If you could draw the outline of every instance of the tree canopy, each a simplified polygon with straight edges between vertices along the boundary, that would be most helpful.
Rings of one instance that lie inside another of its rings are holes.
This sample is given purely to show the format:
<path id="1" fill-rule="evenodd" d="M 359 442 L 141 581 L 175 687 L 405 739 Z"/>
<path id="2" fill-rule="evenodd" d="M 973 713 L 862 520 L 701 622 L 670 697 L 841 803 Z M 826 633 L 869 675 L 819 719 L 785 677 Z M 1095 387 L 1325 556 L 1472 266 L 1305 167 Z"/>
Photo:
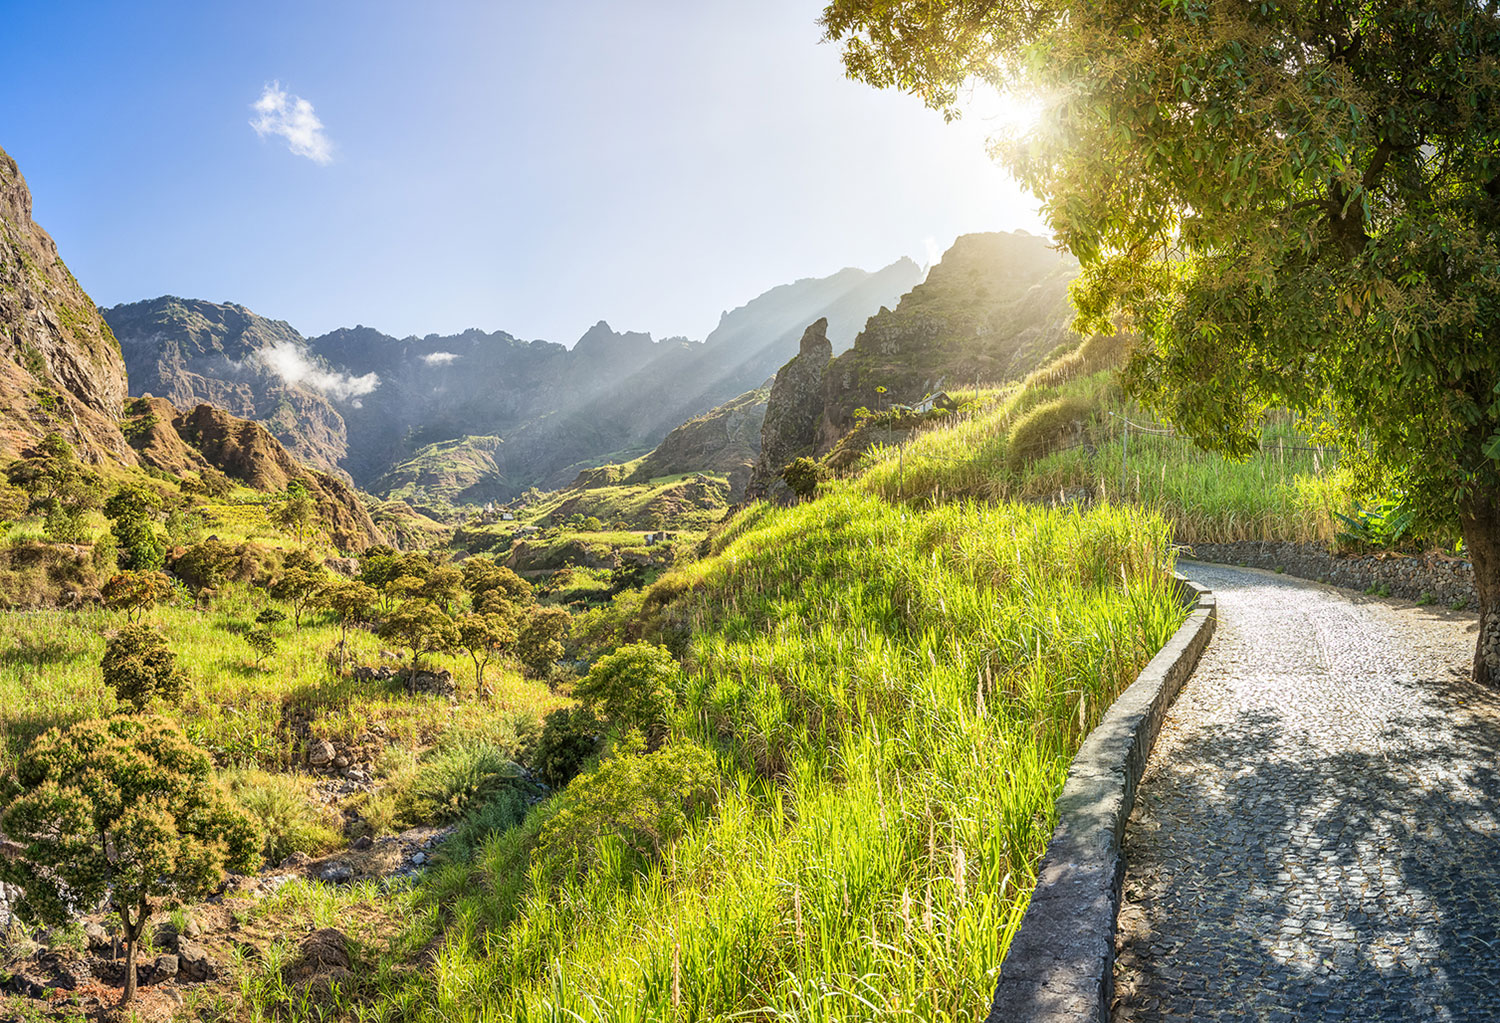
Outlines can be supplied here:
<path id="1" fill-rule="evenodd" d="M 258 839 L 249 820 L 231 807 L 215 782 L 208 757 L 190 743 L 176 726 L 162 717 L 115 717 L 48 731 L 33 742 L 16 767 L 17 791 L 0 814 L 0 829 L 22 848 L 17 858 L 0 858 L 0 877 L 25 888 L 21 910 L 53 926 L 64 923 L 81 907 L 91 907 L 106 896 L 123 923 L 127 950 L 125 1002 L 135 990 L 135 951 L 151 912 L 165 900 L 187 900 L 201 895 L 223 878 L 226 869 L 248 870 L 255 866 Z"/>
<path id="2" fill-rule="evenodd" d="M 1430 530 L 1460 529 L 1473 563 L 1482 616 L 1475 677 L 1500 682 L 1500 344 L 1500 20 L 1492 7 L 1468 2 L 1217 2 L 1213 0 L 834 0 L 823 13 L 826 36 L 843 44 L 847 72 L 878 87 L 901 87 L 952 117 L 971 82 L 984 81 L 1039 98 L 1044 112 L 1036 128 L 995 142 L 994 153 L 1040 198 L 1057 237 L 1084 265 L 1073 294 L 1083 332 L 1132 330 L 1139 339 L 1125 379 L 1150 407 L 1207 447 L 1242 456 L 1254 448 L 1265 411 L 1277 406 L 1301 413 L 1337 445 L 1360 490 L 1400 497 Z"/>

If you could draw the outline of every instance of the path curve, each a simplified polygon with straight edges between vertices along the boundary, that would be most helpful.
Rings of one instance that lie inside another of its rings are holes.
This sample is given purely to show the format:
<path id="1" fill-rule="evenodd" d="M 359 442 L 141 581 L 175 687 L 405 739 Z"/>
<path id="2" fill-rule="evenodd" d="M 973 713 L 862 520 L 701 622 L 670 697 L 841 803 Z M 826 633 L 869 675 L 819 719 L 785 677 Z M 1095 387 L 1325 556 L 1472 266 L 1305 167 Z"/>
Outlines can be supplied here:
<path id="1" fill-rule="evenodd" d="M 1173 1021 L 1500 1021 L 1500 694 L 1476 688 L 1466 678 L 1474 642 L 1474 615 L 1404 606 L 1253 570 L 1186 562 L 1178 570 L 1216 592 L 1219 616 L 1217 634 L 1171 710 L 1146 771 L 1125 838 L 1126 874 L 1118 927 L 1114 1023 Z"/>

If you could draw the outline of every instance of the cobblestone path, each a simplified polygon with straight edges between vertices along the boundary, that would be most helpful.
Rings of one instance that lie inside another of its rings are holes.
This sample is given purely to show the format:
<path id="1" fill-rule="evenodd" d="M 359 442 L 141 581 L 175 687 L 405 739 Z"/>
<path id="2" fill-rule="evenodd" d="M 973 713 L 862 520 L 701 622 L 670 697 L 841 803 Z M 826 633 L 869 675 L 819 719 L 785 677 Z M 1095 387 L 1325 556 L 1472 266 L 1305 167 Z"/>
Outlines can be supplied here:
<path id="1" fill-rule="evenodd" d="M 1473 617 L 1364 598 L 1263 572 L 1191 563 L 1180 570 L 1216 591 L 1220 617 L 1217 634 L 1170 713 L 1146 772 L 1124 841 L 1127 864 L 1119 926 L 1114 1023 L 1169 1021 L 1500 1021 L 1500 695 L 1473 687 L 1466 678 L 1474 640 Z"/>

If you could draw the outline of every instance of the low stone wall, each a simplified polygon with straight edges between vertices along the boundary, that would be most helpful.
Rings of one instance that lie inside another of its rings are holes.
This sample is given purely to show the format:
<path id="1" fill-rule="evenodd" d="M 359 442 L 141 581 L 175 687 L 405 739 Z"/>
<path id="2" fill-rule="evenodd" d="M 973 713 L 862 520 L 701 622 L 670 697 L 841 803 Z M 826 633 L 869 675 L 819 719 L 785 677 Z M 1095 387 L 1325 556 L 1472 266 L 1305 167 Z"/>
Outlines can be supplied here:
<path id="1" fill-rule="evenodd" d="M 1121 842 L 1146 762 L 1167 711 L 1211 638 L 1217 618 L 1214 595 L 1178 576 L 1181 598 L 1193 609 L 1185 623 L 1112 706 L 1085 740 L 1073 761 L 1058 803 L 1058 822 L 1040 867 L 1037 887 L 1004 962 L 988 1019 L 989 1023 L 1108 1023 L 1113 984 L 1115 924 L 1123 874 Z"/>
<path id="2" fill-rule="evenodd" d="M 1386 587 L 1391 595 L 1417 601 L 1426 595 L 1442 606 L 1477 609 L 1471 564 L 1466 560 L 1434 552 L 1413 556 L 1390 553 L 1350 556 L 1333 556 L 1320 544 L 1250 541 L 1233 543 L 1191 544 L 1180 553 L 1183 558 L 1264 569 L 1356 590 Z"/>

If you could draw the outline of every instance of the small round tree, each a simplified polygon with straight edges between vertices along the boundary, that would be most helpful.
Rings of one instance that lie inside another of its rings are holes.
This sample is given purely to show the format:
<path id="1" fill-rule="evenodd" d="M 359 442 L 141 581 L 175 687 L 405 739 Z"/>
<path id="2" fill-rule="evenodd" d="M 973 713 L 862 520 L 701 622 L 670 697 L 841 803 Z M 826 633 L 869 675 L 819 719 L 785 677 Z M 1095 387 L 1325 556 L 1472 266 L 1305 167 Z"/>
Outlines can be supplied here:
<path id="1" fill-rule="evenodd" d="M 575 695 L 611 725 L 624 730 L 637 729 L 654 742 L 659 742 L 663 735 L 682 684 L 682 671 L 668 649 L 649 643 L 642 642 L 625 645 L 596 662 L 587 675 L 575 688 Z"/>
<path id="2" fill-rule="evenodd" d="M 458 636 L 458 646 L 468 652 L 476 667 L 476 690 L 482 694 L 484 690 L 483 676 L 485 667 L 494 654 L 507 648 L 515 642 L 516 636 L 505 617 L 498 614 L 471 613 L 462 616 L 457 620 Z"/>
<path id="3" fill-rule="evenodd" d="M 159 495 L 144 486 L 128 484 L 119 489 L 104 504 L 103 511 L 112 522 L 112 530 L 117 542 L 119 563 L 122 568 L 147 571 L 161 568 L 164 560 L 164 548 L 153 526 L 153 519 L 161 507 L 162 502 Z"/>
<path id="4" fill-rule="evenodd" d="M 63 924 L 78 910 L 107 898 L 123 924 L 126 950 L 124 1004 L 135 995 L 137 945 L 150 914 L 162 904 L 198 898 L 223 880 L 226 869 L 245 871 L 255 868 L 259 841 L 251 821 L 232 807 L 215 782 L 207 755 L 193 746 L 175 725 L 163 718 L 118 716 L 50 730 L 36 739 L 17 764 L 13 797 L 0 813 L 0 831 L 22 848 L 18 857 L 0 859 L 0 877 L 25 889 L 20 911 L 47 925 Z"/>
<path id="5" fill-rule="evenodd" d="M 412 652 L 411 670 L 408 682 L 408 692 L 414 694 L 416 687 L 416 676 L 423 653 L 449 650 L 457 645 L 459 636 L 452 619 L 435 605 L 428 601 L 419 599 L 408 599 L 390 614 L 379 630 L 381 637 L 395 641 Z"/>
<path id="6" fill-rule="evenodd" d="M 174 656 L 161 633 L 150 627 L 139 624 L 128 624 L 107 641 L 101 667 L 104 683 L 113 689 L 120 700 L 142 710 L 155 696 L 173 701 L 181 695 L 186 686 L 186 676 L 176 665 Z"/>
<path id="7" fill-rule="evenodd" d="M 126 570 L 113 575 L 101 589 L 101 597 L 106 607 L 125 611 L 127 622 L 138 621 L 141 615 L 147 610 L 170 597 L 172 592 L 172 582 L 163 572 Z"/>
<path id="8" fill-rule="evenodd" d="M 281 574 L 270 588 L 270 596 L 287 601 L 293 608 L 294 625 L 300 628 L 300 615 L 311 605 L 315 604 L 329 580 L 328 574 L 308 551 L 294 551 L 286 557 Z"/>
<path id="9" fill-rule="evenodd" d="M 571 629 L 572 617 L 566 610 L 558 607 L 536 607 L 530 611 L 518 630 L 515 653 L 529 677 L 543 678 L 549 675 L 552 667 L 564 652 L 563 639 Z"/>
<path id="10" fill-rule="evenodd" d="M 340 625 L 340 637 L 338 645 L 340 674 L 344 669 L 346 660 L 348 631 L 351 626 L 367 619 L 377 596 L 376 591 L 370 586 L 356 580 L 340 579 L 332 582 L 321 591 L 317 603 L 331 612 Z"/>

